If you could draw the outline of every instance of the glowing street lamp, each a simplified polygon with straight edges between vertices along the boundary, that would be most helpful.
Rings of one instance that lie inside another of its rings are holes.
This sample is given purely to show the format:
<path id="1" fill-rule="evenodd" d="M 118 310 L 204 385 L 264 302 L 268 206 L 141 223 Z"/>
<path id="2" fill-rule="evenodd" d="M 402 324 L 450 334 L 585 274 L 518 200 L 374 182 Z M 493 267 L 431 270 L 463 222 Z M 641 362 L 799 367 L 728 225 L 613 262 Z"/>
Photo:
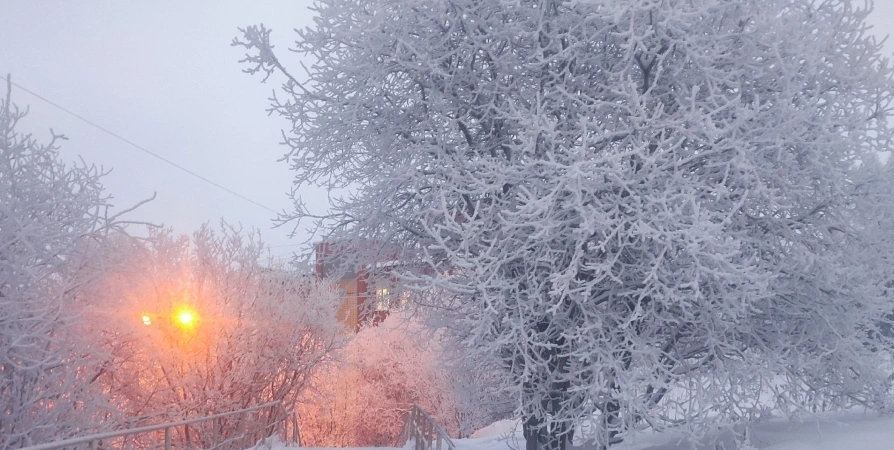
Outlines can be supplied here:
<path id="1" fill-rule="evenodd" d="M 192 310 L 187 308 L 183 308 L 176 312 L 174 316 L 175 323 L 182 328 L 187 329 L 192 329 L 195 325 L 197 321 L 197 314 Z"/>
<path id="2" fill-rule="evenodd" d="M 143 315 L 142 317 L 142 321 L 144 325 L 148 326 L 152 324 L 151 317 L 148 315 Z"/>

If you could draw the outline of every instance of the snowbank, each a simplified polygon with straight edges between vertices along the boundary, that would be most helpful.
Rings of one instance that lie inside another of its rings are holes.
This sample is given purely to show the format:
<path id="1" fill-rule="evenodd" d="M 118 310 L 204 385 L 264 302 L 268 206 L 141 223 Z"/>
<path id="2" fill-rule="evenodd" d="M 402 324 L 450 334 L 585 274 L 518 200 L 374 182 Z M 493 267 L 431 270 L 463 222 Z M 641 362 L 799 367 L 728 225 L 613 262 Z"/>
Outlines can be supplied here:
<path id="1" fill-rule="evenodd" d="M 738 448 L 730 432 L 719 433 L 705 439 L 694 446 L 691 441 L 673 433 L 643 433 L 627 442 L 612 448 L 612 450 L 847 450 L 894 450 L 894 417 L 852 413 L 832 415 L 821 418 L 796 422 L 779 420 L 750 425 L 748 431 L 752 448 Z M 519 420 L 503 420 L 490 425 L 475 432 L 472 438 L 454 440 L 458 450 L 524 450 L 524 442 Z M 295 450 L 275 440 L 260 443 L 251 450 Z M 350 450 L 399 450 L 380 447 L 359 447 Z M 346 450 L 321 448 L 311 450 Z"/>
<path id="2" fill-rule="evenodd" d="M 894 450 L 894 416 L 883 417 L 867 414 L 839 414 L 822 418 L 806 420 L 802 422 L 776 421 L 754 424 L 747 428 L 752 447 L 759 450 Z M 737 450 L 733 436 L 729 432 L 714 434 L 693 447 L 691 441 L 673 433 L 644 433 L 627 442 L 617 446 L 613 450 L 714 450 Z M 514 419 L 497 422 L 474 433 L 472 438 L 454 440 L 458 450 L 524 450 L 524 443 L 519 422 Z"/>

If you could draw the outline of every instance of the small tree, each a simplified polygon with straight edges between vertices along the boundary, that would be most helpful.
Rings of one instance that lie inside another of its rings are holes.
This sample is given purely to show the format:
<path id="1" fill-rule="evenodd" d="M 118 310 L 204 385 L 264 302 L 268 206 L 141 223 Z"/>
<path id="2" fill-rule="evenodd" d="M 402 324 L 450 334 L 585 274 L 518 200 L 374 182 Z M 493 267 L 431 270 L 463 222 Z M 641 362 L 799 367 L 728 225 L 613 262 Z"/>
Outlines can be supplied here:
<path id="1" fill-rule="evenodd" d="M 523 420 L 528 450 L 563 448 L 577 427 L 591 421 L 599 449 L 619 442 L 638 428 L 686 424 L 700 431 L 714 421 L 754 417 L 757 395 L 768 386 L 776 392 L 776 407 L 807 409 L 818 396 L 838 407 L 858 402 L 875 408 L 884 404 L 888 376 L 880 368 L 879 321 L 891 308 L 884 294 L 888 273 L 866 269 L 888 250 L 851 216 L 870 202 L 859 190 L 857 169 L 877 152 L 890 150 L 891 68 L 864 24 L 869 11 L 848 0 L 667 0 L 663 1 L 331 0 L 317 3 L 315 27 L 300 31 L 296 51 L 315 58 L 303 84 L 275 58 L 265 27 L 248 27 L 239 43 L 249 49 L 247 72 L 281 73 L 287 80 L 271 107 L 294 126 L 285 140 L 298 185 L 323 184 L 330 188 L 355 188 L 351 196 L 334 201 L 330 214 L 315 217 L 297 197 L 294 219 L 318 219 L 317 225 L 341 238 L 403 246 L 429 269 L 404 274 L 419 288 L 453 293 L 447 306 L 468 348 L 501 364 Z"/>
<path id="2" fill-rule="evenodd" d="M 97 361 L 78 344 L 83 343 L 71 330 L 80 318 L 72 306 L 75 291 L 94 275 L 83 269 L 93 254 L 82 251 L 85 240 L 101 240 L 108 223 L 104 214 L 108 204 L 100 183 L 102 173 L 94 167 L 81 164 L 65 165 L 59 160 L 58 143 L 64 136 L 53 134 L 50 144 L 40 144 L 29 135 L 20 134 L 14 129 L 26 113 L 13 105 L 9 93 L 0 102 L 0 449 L 12 449 L 69 437 L 84 430 L 94 430 L 104 422 L 106 427 L 114 423 L 115 415 L 96 385 L 91 383 Z"/>
<path id="3" fill-rule="evenodd" d="M 376 325 L 362 328 L 331 364 L 317 374 L 299 409 L 302 435 L 307 445 L 324 447 L 392 446 L 398 437 L 409 409 L 414 404 L 419 404 L 452 436 L 468 436 L 471 432 L 500 418 L 493 406 L 468 400 L 486 398 L 488 393 L 475 371 L 450 365 L 450 352 L 443 349 L 438 334 L 426 329 L 417 318 L 403 312 L 395 312 Z"/>
<path id="4" fill-rule="evenodd" d="M 351 447 L 376 446 L 393 446 L 402 426 L 404 415 L 413 403 L 431 404 L 429 400 L 443 392 L 444 380 L 434 368 L 436 354 L 425 347 L 425 340 L 411 339 L 405 327 L 392 315 L 377 326 L 363 328 L 356 334 L 334 362 L 314 380 L 313 387 L 299 409 L 303 436 L 309 445 L 320 447 L 343 446 Z M 434 403 L 446 411 L 452 407 L 444 402 Z"/>

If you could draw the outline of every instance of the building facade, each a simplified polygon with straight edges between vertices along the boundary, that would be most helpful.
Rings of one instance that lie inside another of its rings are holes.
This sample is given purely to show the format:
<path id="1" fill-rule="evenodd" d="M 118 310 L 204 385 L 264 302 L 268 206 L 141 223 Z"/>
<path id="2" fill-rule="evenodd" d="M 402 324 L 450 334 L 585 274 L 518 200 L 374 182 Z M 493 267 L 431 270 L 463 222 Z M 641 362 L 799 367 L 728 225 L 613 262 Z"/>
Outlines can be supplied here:
<path id="1" fill-rule="evenodd" d="M 374 246 L 367 243 L 323 242 L 315 245 L 315 275 L 321 279 L 327 279 L 343 293 L 343 301 L 337 313 L 338 320 L 344 324 L 346 329 L 356 332 L 364 326 L 375 325 L 382 321 L 392 309 L 405 302 L 407 298 L 400 286 L 392 270 L 398 266 L 398 251 L 382 251 L 380 247 L 373 253 Z"/>

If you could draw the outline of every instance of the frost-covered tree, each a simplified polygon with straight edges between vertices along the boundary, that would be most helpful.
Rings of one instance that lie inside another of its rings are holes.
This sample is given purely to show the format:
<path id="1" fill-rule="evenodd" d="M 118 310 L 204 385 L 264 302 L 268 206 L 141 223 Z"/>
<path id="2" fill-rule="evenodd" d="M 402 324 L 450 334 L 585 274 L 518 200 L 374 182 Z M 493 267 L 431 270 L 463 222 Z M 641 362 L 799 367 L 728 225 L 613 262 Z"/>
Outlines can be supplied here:
<path id="1" fill-rule="evenodd" d="M 108 223 L 105 213 L 108 198 L 102 191 L 100 170 L 88 165 L 66 165 L 60 159 L 57 142 L 64 137 L 54 134 L 49 144 L 41 144 L 29 135 L 18 133 L 15 128 L 26 113 L 12 105 L 8 92 L 6 98 L 0 100 L 0 449 L 12 449 L 68 437 L 109 420 L 112 410 L 91 380 L 96 360 L 82 349 L 72 327 L 80 318 L 72 307 L 74 292 L 93 275 L 83 270 L 92 254 L 82 251 L 85 240 L 100 240 Z"/>
<path id="2" fill-rule="evenodd" d="M 313 370 L 329 358 L 330 352 L 342 345 L 343 337 L 335 315 L 341 300 L 340 294 L 312 276 L 264 264 L 264 247 L 257 235 L 223 225 L 221 232 L 205 225 L 192 236 L 177 236 L 167 230 L 153 230 L 145 240 L 118 236 L 104 250 L 105 277 L 80 293 L 79 309 L 95 319 L 81 330 L 96 343 L 95 352 L 103 357 L 98 381 L 107 391 L 113 403 L 129 417 L 160 422 L 242 409 L 271 401 L 282 401 L 287 410 L 293 409 Z M 194 428 L 191 440 L 201 440 L 212 432 L 237 433 L 240 427 L 232 422 L 220 430 Z M 189 439 L 185 434 L 173 438 Z"/>
<path id="3" fill-rule="evenodd" d="M 860 193 L 860 164 L 891 144 L 892 72 L 864 21 L 869 9 L 849 0 L 519 0 L 325 0 L 317 3 L 315 25 L 299 32 L 295 50 L 314 59 L 300 79 L 276 58 L 265 27 L 249 27 L 235 44 L 248 48 L 246 72 L 277 73 L 286 80 L 270 108 L 292 122 L 284 141 L 298 184 L 352 189 L 352 194 L 335 200 L 327 214 L 317 216 L 297 198 L 293 219 L 314 219 L 327 235 L 407 247 L 405 256 L 429 267 L 404 274 L 418 288 L 451 293 L 454 326 L 469 348 L 501 363 L 524 423 L 527 449 L 563 448 L 575 429 L 583 428 L 601 449 L 618 442 L 638 428 L 688 424 L 696 431 L 715 421 L 753 417 L 766 408 L 809 409 L 813 404 L 881 406 L 886 400 L 887 376 L 882 369 L 879 322 L 890 309 L 884 271 L 867 270 L 885 250 L 868 225 L 852 219 L 870 200 Z"/>
<path id="4" fill-rule="evenodd" d="M 446 393 L 447 381 L 446 372 L 438 370 L 439 360 L 437 350 L 431 347 L 430 339 L 420 336 L 419 322 L 412 322 L 396 315 L 391 315 L 378 325 L 365 327 L 358 332 L 325 371 L 320 372 L 313 383 L 313 387 L 300 409 L 302 435 L 308 445 L 319 447 L 389 446 L 394 444 L 402 427 L 405 413 L 414 402 L 420 404 L 434 415 L 445 428 L 456 429 L 451 418 L 454 408 Z"/>
<path id="5" fill-rule="evenodd" d="M 502 417 L 504 405 L 491 403 L 489 385 L 484 383 L 487 375 L 466 366 L 452 365 L 451 352 L 443 347 L 439 334 L 424 327 L 420 319 L 405 312 L 394 312 L 376 325 L 363 327 L 325 368 L 314 377 L 311 388 L 303 398 L 299 409 L 302 437 L 306 445 L 318 447 L 392 446 L 398 437 L 409 409 L 414 403 L 422 406 L 450 435 L 464 437 Z"/>
<path id="6" fill-rule="evenodd" d="M 876 332 L 887 339 L 894 339 L 894 162 L 890 158 L 890 151 L 884 164 L 880 160 L 868 159 L 858 169 L 854 178 L 856 195 L 862 199 L 852 210 L 852 223 L 860 232 L 869 235 L 855 251 L 860 256 L 861 270 L 875 273 L 871 276 L 877 279 L 887 280 L 883 294 L 889 301 L 888 311 L 879 322 Z M 894 379 L 894 365 L 890 376 Z M 890 345 L 890 340 L 882 343 Z"/>

